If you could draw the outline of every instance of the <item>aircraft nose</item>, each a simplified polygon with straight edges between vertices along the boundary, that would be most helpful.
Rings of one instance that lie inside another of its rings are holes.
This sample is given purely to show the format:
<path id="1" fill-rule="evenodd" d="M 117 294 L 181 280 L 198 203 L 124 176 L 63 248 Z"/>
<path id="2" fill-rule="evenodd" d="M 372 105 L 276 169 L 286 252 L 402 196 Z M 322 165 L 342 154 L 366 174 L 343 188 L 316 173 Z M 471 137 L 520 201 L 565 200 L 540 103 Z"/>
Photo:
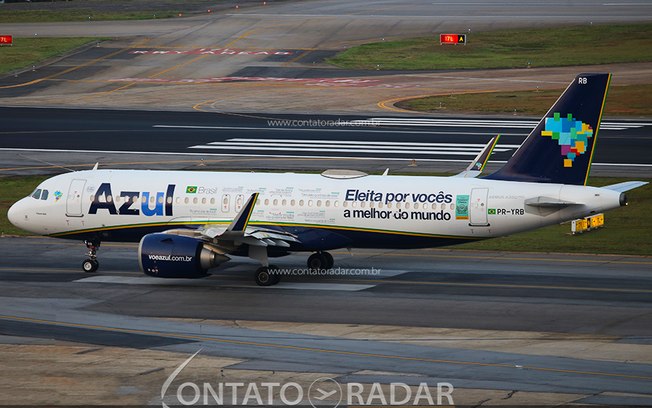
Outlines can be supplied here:
<path id="1" fill-rule="evenodd" d="M 9 209 L 7 215 L 9 221 L 15 226 L 19 228 L 23 228 L 24 214 L 22 200 L 20 200 L 13 204 Z"/>

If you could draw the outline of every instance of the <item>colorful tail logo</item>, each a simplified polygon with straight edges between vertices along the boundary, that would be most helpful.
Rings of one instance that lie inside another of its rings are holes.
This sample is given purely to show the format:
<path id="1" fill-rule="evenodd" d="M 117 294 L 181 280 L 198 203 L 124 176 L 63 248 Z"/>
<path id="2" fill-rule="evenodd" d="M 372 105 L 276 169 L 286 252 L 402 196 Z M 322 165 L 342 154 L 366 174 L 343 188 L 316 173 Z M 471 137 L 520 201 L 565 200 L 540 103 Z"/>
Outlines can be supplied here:
<path id="1" fill-rule="evenodd" d="M 590 125 L 577 120 L 569 113 L 566 118 L 561 118 L 560 113 L 555 112 L 553 118 L 546 118 L 545 125 L 545 130 L 541 131 L 541 136 L 548 136 L 557 141 L 561 148 L 561 155 L 567 157 L 564 160 L 564 167 L 571 168 L 576 157 L 585 153 L 588 145 L 588 139 L 593 137 L 593 130 Z"/>

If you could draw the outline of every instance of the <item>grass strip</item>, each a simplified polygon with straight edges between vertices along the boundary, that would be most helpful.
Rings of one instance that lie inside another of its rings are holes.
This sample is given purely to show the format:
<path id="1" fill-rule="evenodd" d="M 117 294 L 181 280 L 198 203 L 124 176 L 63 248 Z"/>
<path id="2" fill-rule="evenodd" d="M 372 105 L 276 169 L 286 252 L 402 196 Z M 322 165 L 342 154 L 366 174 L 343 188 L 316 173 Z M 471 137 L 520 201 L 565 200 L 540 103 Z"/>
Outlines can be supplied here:
<path id="1" fill-rule="evenodd" d="M 87 9 L 65 9 L 61 10 L 3 10 L 0 14 L 0 24 L 5 23 L 32 23 L 55 22 L 106 21 L 129 20 L 140 20 L 162 18 L 171 18 L 179 15 L 179 12 L 170 10 L 143 11 L 137 10 L 115 11 L 107 11 Z"/>
<path id="2" fill-rule="evenodd" d="M 503 114 L 517 114 L 539 116 L 545 114 L 547 110 L 559 97 L 564 88 L 558 90 L 501 92 L 436 96 L 403 100 L 395 104 L 399 108 L 416 111 L 446 113 L 480 113 Z M 652 117 L 652 85 L 611 86 L 605 107 L 604 115 L 608 117 L 620 116 L 635 117 Z"/>
<path id="3" fill-rule="evenodd" d="M 331 64 L 350 69 L 377 70 L 435 70 L 546 67 L 642 62 L 652 61 L 652 24 L 628 24 L 590 25 L 537 29 L 501 30 L 472 33 L 467 35 L 467 45 L 440 45 L 438 36 L 372 43 L 353 47 L 328 60 Z"/>
<path id="4" fill-rule="evenodd" d="M 62 55 L 84 45 L 101 39 L 90 37 L 64 37 L 60 38 L 52 37 L 32 37 L 28 38 L 14 38 L 14 46 L 0 46 L 0 75 L 6 74 L 13 71 L 30 67 L 49 58 Z"/>

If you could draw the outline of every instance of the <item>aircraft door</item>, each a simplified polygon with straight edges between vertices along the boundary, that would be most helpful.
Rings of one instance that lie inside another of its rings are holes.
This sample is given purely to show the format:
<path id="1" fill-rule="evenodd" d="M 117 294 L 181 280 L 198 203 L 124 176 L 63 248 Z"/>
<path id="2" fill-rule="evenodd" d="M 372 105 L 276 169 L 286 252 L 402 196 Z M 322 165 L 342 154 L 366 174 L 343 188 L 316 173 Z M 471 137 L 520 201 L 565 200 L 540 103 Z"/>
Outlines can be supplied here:
<path id="1" fill-rule="evenodd" d="M 471 226 L 489 226 L 487 212 L 487 206 L 488 188 L 474 188 L 471 192 L 469 207 L 469 213 L 470 217 L 469 224 Z"/>
<path id="2" fill-rule="evenodd" d="M 70 185 L 66 201 L 66 215 L 70 217 L 82 217 L 83 215 L 82 205 L 83 191 L 87 180 L 81 179 L 73 179 Z"/>

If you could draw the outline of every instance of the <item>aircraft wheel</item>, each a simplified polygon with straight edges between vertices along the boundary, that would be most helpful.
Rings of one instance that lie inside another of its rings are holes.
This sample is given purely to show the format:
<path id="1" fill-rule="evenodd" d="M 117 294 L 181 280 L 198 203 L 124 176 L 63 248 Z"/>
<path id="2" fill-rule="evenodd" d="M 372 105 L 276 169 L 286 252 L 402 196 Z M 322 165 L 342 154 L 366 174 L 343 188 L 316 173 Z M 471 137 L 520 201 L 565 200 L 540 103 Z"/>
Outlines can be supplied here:
<path id="1" fill-rule="evenodd" d="M 326 266 L 326 262 L 327 260 L 323 257 L 321 253 L 314 253 L 308 258 L 307 263 L 308 268 L 312 270 L 321 270 L 325 268 Z"/>
<path id="2" fill-rule="evenodd" d="M 270 265 L 268 269 L 271 277 L 272 281 L 271 285 L 274 285 L 280 282 L 281 278 L 281 274 L 278 274 L 279 267 L 275 265 Z"/>
<path id="3" fill-rule="evenodd" d="M 260 286 L 270 286 L 275 284 L 279 282 L 280 278 L 279 276 L 270 272 L 270 268 L 266 267 L 261 267 L 257 269 L 255 277 L 256 283 Z"/>
<path id="4" fill-rule="evenodd" d="M 329 269 L 333 268 L 334 264 L 334 259 L 332 255 L 328 252 L 322 252 L 321 254 L 324 259 L 324 269 Z"/>
<path id="5" fill-rule="evenodd" d="M 91 258 L 84 260 L 83 264 L 82 262 L 82 267 L 83 271 L 87 273 L 91 273 L 96 272 L 99 267 L 99 262 L 95 259 L 89 259 Z"/>

